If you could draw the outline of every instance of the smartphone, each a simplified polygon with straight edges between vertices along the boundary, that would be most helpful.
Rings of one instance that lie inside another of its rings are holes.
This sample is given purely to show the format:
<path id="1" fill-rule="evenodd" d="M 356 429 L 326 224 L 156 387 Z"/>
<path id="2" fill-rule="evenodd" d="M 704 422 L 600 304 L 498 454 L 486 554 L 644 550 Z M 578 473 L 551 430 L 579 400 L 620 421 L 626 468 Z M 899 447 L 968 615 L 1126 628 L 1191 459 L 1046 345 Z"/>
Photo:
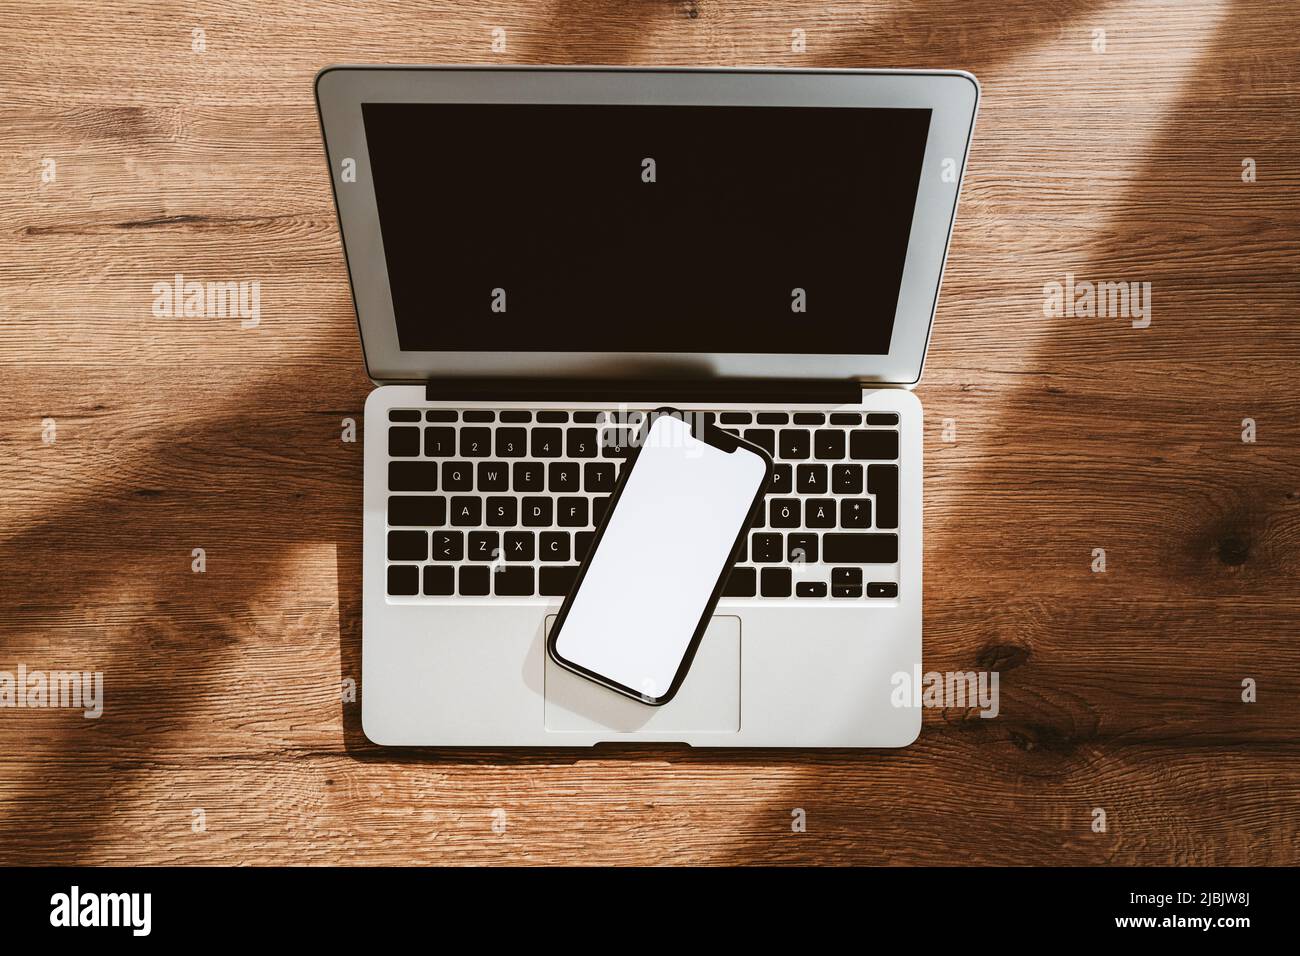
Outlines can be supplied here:
<path id="1" fill-rule="evenodd" d="M 685 678 L 741 544 L 764 501 L 774 466 L 766 451 L 697 416 L 662 407 L 649 414 L 630 453 L 592 545 L 547 640 L 548 654 L 558 665 L 650 706 L 662 705 L 673 699 Z"/>

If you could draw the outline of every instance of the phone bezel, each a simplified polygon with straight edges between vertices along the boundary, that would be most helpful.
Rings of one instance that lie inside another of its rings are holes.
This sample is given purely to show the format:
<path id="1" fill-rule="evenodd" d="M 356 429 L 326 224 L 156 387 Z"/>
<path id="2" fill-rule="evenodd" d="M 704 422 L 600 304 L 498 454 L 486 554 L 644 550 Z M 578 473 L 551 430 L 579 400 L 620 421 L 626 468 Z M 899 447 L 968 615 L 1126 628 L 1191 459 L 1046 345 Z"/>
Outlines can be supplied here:
<path id="1" fill-rule="evenodd" d="M 560 667 L 593 681 L 611 690 L 651 706 L 663 706 L 675 697 L 686 677 L 735 562 L 735 557 L 754 523 L 759 509 L 764 506 L 774 469 L 772 458 L 763 448 L 725 430 L 695 412 L 685 413 L 671 407 L 660 407 L 648 413 L 637 441 L 633 446 L 587 554 L 581 564 L 574 584 L 561 606 L 546 641 L 547 655 Z M 625 487 L 635 467 L 646 439 L 656 420 L 666 414 L 686 421 L 685 415 L 698 416 L 692 424 L 692 435 L 699 440 L 729 453 L 744 450 L 756 454 L 764 463 L 764 476 L 745 519 L 741 524 L 732 548 L 730 560 L 724 564 L 669 687 L 658 697 L 652 697 L 566 659 L 558 652 L 557 641 L 573 601 L 580 590 L 591 562 L 597 553 L 607 527 L 620 502 Z"/>

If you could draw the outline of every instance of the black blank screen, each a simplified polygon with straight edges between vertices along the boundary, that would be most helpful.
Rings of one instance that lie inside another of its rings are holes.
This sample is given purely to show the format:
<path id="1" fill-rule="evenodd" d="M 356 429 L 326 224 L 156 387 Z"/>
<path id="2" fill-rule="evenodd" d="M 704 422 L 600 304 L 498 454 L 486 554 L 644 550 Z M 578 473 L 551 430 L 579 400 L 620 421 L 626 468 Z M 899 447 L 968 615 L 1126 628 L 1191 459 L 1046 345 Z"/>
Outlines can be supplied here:
<path id="1" fill-rule="evenodd" d="M 883 354 L 888 353 L 930 119 L 926 109 L 595 105 L 366 104 L 362 109 L 400 345 L 403 350 L 725 352 Z M 646 158 L 654 159 L 655 182 L 643 181 Z M 805 311 L 794 312 L 795 289 L 802 289 Z"/>

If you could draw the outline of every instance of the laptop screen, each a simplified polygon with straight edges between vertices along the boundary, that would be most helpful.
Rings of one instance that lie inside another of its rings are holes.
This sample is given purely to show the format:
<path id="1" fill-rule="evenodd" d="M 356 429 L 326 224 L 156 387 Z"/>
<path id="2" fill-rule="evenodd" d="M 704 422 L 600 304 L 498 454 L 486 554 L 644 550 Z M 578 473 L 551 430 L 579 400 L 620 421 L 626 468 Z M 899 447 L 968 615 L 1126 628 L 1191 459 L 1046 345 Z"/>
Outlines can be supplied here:
<path id="1" fill-rule="evenodd" d="M 364 103 L 362 111 L 400 347 L 405 351 L 716 352 L 838 354 L 888 354 L 930 121 L 930 109 L 822 107 Z"/>

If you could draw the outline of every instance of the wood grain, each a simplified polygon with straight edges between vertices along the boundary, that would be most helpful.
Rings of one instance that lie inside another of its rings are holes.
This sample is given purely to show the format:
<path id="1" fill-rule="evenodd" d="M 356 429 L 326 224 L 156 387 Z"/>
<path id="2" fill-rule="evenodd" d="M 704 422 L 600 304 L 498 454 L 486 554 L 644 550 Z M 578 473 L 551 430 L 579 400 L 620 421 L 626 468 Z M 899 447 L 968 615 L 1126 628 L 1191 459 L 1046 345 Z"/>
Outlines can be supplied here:
<path id="1" fill-rule="evenodd" d="M 198 4 L 59 3 L 31 11 L 0 0 L 0 609 L 0 667 L 103 669 L 109 703 L 98 721 L 68 711 L 0 710 L 0 863 L 739 863 L 1300 863 L 1300 645 L 1300 166 L 1300 7 L 1261 0 L 823 3 L 538 3 Z M 899 752 L 697 751 L 659 747 L 564 751 L 384 751 L 363 740 L 356 705 L 339 703 L 339 680 L 359 676 L 360 446 L 339 441 L 343 418 L 359 418 L 367 390 L 310 89 L 315 70 L 332 62 L 478 62 L 955 67 L 978 74 L 985 94 L 926 371 L 926 668 L 1000 670 L 1001 716 L 933 710 L 917 745 Z M 151 285 L 179 272 L 200 279 L 260 279 L 262 324 L 154 318 Z M 1153 324 L 1139 331 L 1120 319 L 1045 319 L 1042 287 L 1065 277 L 1152 282 Z M 494 26 L 507 28 L 507 54 L 488 49 Z M 208 572 L 190 573 L 191 548 L 206 549 Z M 1242 678 L 1258 681 L 1258 703 L 1241 703 Z M 1092 549 L 1107 549 L 1107 573 L 1091 573 Z M 790 53 L 791 30 L 807 31 L 807 53 Z M 791 833 L 792 809 L 807 811 L 808 832 Z M 1258 441 L 1241 442 L 1242 419 L 1256 420 Z M 57 442 L 41 442 L 44 418 L 57 421 Z M 1256 160 L 1258 181 L 1241 182 L 1244 158 Z M 1107 832 L 1091 831 L 1095 807 L 1107 810 Z M 57 181 L 41 184 L 45 158 L 57 161 Z M 206 52 L 191 52 L 193 28 L 205 30 Z"/>

